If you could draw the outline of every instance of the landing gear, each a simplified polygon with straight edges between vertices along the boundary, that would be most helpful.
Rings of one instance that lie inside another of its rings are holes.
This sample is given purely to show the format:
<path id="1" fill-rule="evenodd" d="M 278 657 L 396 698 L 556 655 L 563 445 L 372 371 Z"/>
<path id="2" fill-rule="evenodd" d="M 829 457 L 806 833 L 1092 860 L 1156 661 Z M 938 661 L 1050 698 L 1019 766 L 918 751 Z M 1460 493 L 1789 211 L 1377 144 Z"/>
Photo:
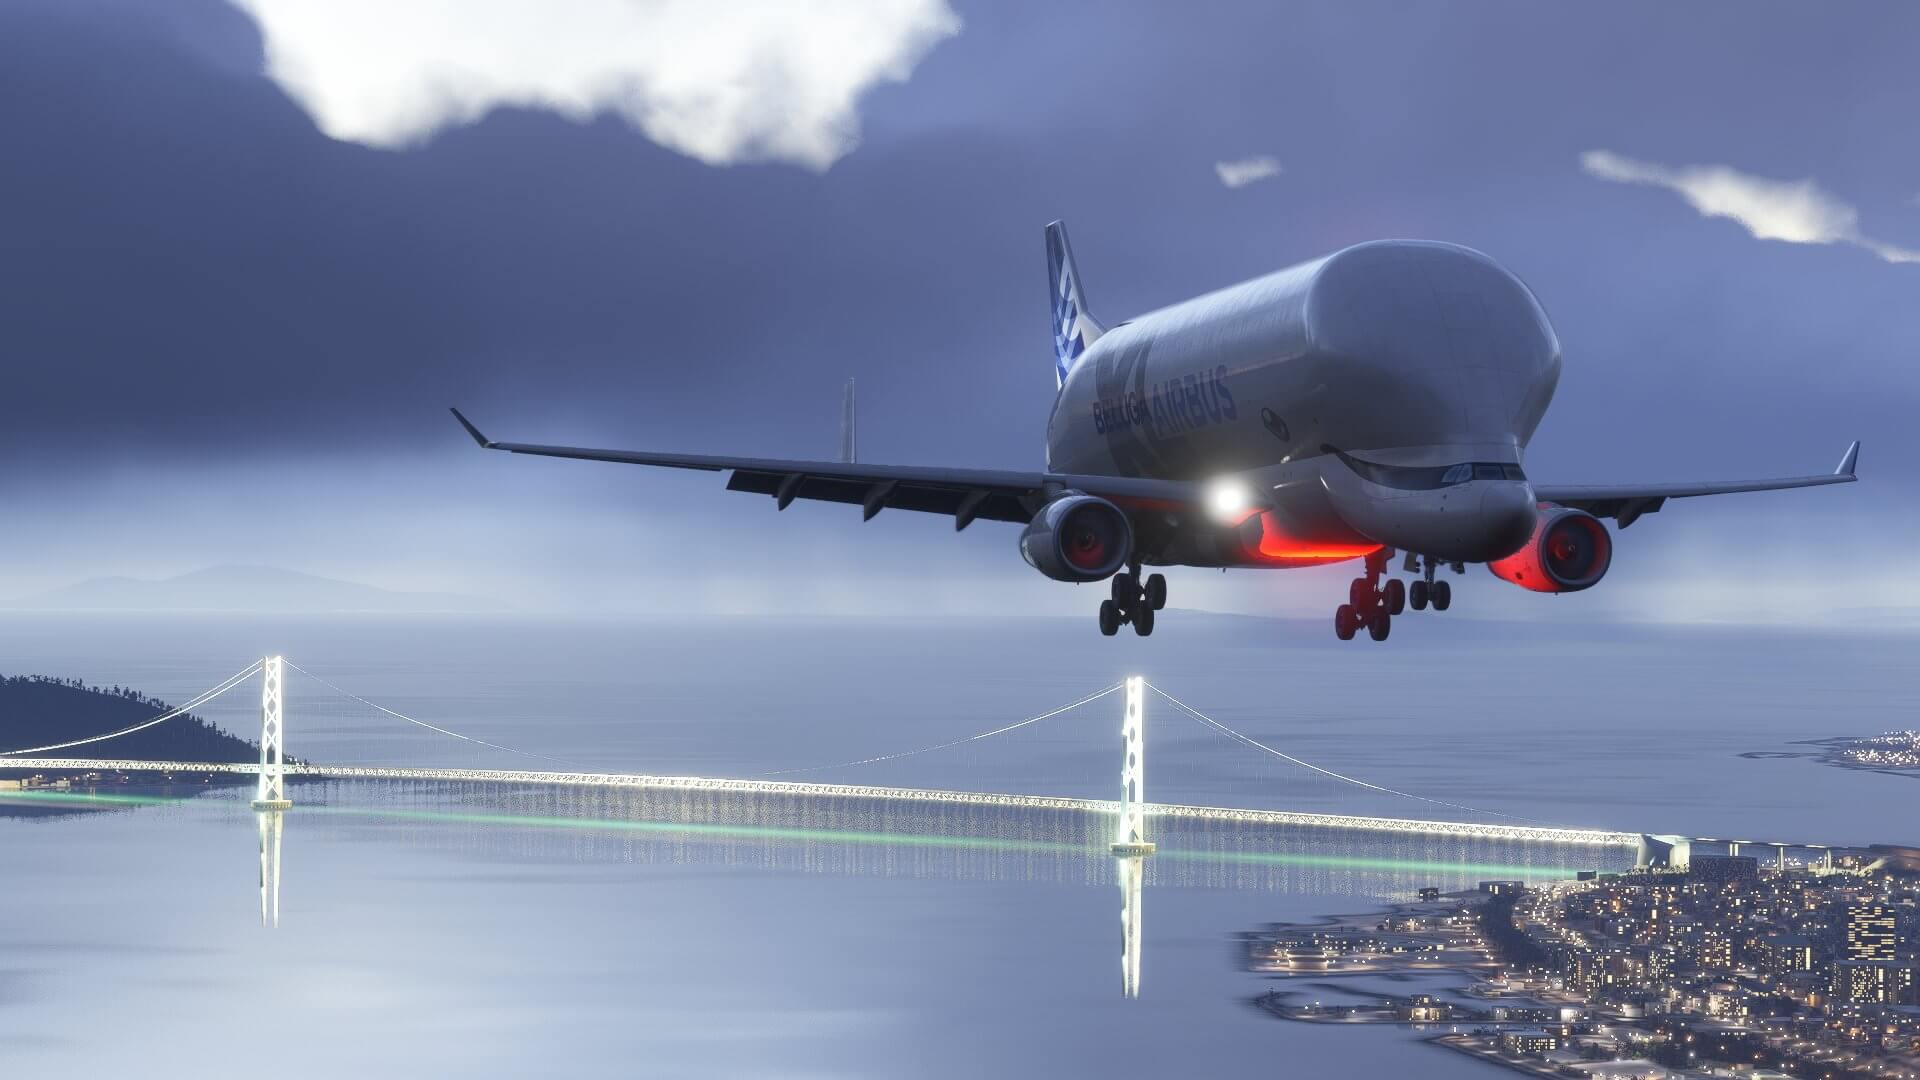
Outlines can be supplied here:
<path id="1" fill-rule="evenodd" d="M 1148 576 L 1142 586 L 1139 563 L 1135 563 L 1127 570 L 1115 575 L 1111 580 L 1111 597 L 1100 604 L 1099 623 L 1103 636 L 1114 636 L 1123 623 L 1132 625 L 1137 636 L 1144 637 L 1151 635 L 1155 622 L 1155 612 L 1166 607 L 1167 587 L 1165 577 L 1158 573 Z"/>
<path id="2" fill-rule="evenodd" d="M 1367 557 L 1365 576 L 1354 579 L 1350 586 L 1348 601 L 1336 611 L 1335 634 L 1342 640 L 1351 640 L 1362 626 L 1373 640 L 1384 641 L 1389 636 L 1392 616 L 1400 615 L 1409 606 L 1416 611 L 1446 611 L 1452 602 L 1449 582 L 1436 579 L 1436 572 L 1445 565 L 1457 573 L 1464 573 L 1464 564 L 1457 562 L 1443 562 L 1432 557 L 1407 553 L 1401 569 L 1409 575 L 1418 574 L 1411 582 L 1385 577 L 1393 551 L 1383 548 Z"/>
<path id="3" fill-rule="evenodd" d="M 1465 571 L 1462 563 L 1445 564 L 1432 559 L 1409 555 L 1406 568 L 1410 571 L 1418 570 L 1422 575 L 1420 579 L 1413 581 L 1407 590 L 1407 599 L 1415 611 L 1424 610 L 1430 606 L 1436 611 L 1445 611 L 1450 607 L 1451 595 L 1450 585 L 1447 581 L 1435 579 L 1436 572 L 1441 565 L 1448 565 L 1457 573 Z"/>
<path id="4" fill-rule="evenodd" d="M 1147 606 L 1156 611 L 1164 608 L 1167 601 L 1167 589 L 1166 580 L 1162 574 L 1156 573 L 1149 576 L 1145 585 L 1144 595 L 1146 600 Z"/>
<path id="5" fill-rule="evenodd" d="M 1366 575 L 1355 579 L 1350 585 L 1348 602 L 1337 609 L 1335 617 L 1336 636 L 1341 640 L 1351 640 L 1361 626 L 1365 626 L 1373 640 L 1385 640 L 1390 630 L 1391 616 L 1403 610 L 1406 600 L 1405 585 L 1396 579 L 1382 581 L 1393 553 L 1384 548 L 1366 557 Z"/>

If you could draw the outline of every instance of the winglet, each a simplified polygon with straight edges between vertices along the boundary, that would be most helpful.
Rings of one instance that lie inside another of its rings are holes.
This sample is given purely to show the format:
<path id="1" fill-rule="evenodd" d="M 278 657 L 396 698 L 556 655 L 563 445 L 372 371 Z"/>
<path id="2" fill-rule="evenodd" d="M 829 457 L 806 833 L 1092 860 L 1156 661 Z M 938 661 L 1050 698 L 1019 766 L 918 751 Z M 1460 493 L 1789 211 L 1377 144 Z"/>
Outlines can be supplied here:
<path id="1" fill-rule="evenodd" d="M 450 408 L 451 412 L 467 432 L 481 448 L 494 449 L 496 444 L 486 439 L 482 433 L 456 408 Z"/>
<path id="2" fill-rule="evenodd" d="M 1840 463 L 1835 470 L 1834 475 L 1851 478 L 1855 477 L 1858 457 L 1861 443 L 1856 439 L 1851 444 Z"/>

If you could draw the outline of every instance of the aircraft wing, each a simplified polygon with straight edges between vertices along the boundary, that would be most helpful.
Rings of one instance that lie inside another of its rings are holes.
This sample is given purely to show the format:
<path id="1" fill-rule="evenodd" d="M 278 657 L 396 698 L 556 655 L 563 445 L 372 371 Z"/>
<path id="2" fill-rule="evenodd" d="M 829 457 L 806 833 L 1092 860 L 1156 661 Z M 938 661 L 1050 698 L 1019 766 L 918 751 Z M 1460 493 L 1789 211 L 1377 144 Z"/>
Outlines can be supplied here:
<path id="1" fill-rule="evenodd" d="M 1129 510 L 1198 511 L 1204 505 L 1201 485 L 1179 481 L 1058 473 L 906 466 L 599 449 L 493 441 L 487 438 L 456 408 L 452 412 L 480 447 L 520 454 L 730 473 L 727 489 L 774 496 L 778 508 L 784 510 L 795 498 L 861 505 L 868 520 L 882 509 L 893 508 L 953 515 L 958 530 L 979 519 L 1027 523 L 1044 503 L 1063 490 L 1076 490 L 1101 497 Z"/>
<path id="2" fill-rule="evenodd" d="M 1633 485 L 1576 486 L 1535 484 L 1534 491 L 1539 500 L 1581 509 L 1600 517 L 1616 517 L 1619 528 L 1626 528 L 1643 514 L 1657 512 L 1667 499 L 1730 493 L 1801 488 L 1855 482 L 1860 443 L 1854 440 L 1833 473 L 1779 479 Z"/>

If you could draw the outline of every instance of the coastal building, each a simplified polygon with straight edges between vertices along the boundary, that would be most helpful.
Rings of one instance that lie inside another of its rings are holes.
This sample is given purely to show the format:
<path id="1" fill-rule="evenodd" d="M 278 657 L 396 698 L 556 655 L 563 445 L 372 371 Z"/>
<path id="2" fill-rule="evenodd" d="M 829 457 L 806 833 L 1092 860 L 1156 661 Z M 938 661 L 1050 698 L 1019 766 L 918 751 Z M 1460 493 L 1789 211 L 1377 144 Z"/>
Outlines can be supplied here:
<path id="1" fill-rule="evenodd" d="M 1861 903 L 1848 906 L 1846 911 L 1843 953 L 1843 959 L 1851 961 L 1890 961 L 1895 959 L 1897 946 L 1897 925 L 1895 912 L 1891 907 L 1877 903 Z"/>
<path id="2" fill-rule="evenodd" d="M 1500 1045 L 1502 1052 L 1514 1056 L 1542 1056 L 1561 1047 L 1563 1040 L 1559 1034 L 1542 1028 L 1518 1028 L 1503 1031 L 1500 1036 Z"/>
<path id="3" fill-rule="evenodd" d="M 1816 961 L 1816 950 L 1810 939 L 1804 935 L 1794 934 L 1769 934 L 1761 940 L 1761 963 L 1768 972 L 1781 975 L 1797 972 L 1813 971 Z"/>
<path id="4" fill-rule="evenodd" d="M 1890 960 L 1843 960 L 1835 964 L 1832 997 L 1838 1002 L 1891 1005 L 1913 1002 L 1915 988 L 1915 966 L 1911 963 L 1902 963 Z"/>

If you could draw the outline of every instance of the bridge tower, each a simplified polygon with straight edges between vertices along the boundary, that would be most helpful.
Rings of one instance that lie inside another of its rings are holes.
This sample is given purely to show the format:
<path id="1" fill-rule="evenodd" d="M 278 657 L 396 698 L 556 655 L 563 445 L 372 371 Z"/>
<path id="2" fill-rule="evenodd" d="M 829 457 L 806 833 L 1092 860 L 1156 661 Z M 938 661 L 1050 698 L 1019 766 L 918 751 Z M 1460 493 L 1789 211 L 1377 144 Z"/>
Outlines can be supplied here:
<path id="1" fill-rule="evenodd" d="M 263 662 L 261 757 L 257 793 L 251 807 L 257 811 L 284 811 L 291 808 L 292 802 L 285 795 L 283 759 L 284 738 L 283 687 L 284 664 L 282 656 L 267 657 Z"/>
<path id="2" fill-rule="evenodd" d="M 1126 678 L 1122 731 L 1123 747 L 1122 791 L 1112 851 L 1116 856 L 1144 856 L 1152 853 L 1156 847 L 1145 839 L 1144 814 L 1144 679 L 1138 676 Z"/>

